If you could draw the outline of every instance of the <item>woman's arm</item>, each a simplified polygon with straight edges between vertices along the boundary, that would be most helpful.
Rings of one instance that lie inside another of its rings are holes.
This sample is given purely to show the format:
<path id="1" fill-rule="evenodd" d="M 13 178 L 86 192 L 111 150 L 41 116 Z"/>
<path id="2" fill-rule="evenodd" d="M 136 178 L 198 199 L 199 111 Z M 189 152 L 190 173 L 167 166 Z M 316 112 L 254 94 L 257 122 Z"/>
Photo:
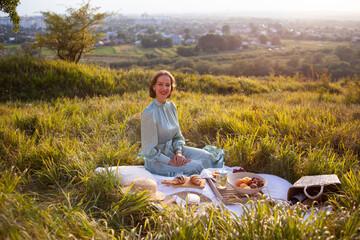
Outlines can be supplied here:
<path id="1" fill-rule="evenodd" d="M 141 153 L 144 154 L 147 159 L 152 160 L 157 160 L 165 164 L 169 164 L 170 158 L 163 154 L 161 152 L 159 149 L 155 149 L 158 144 L 158 138 L 157 129 L 156 125 L 155 118 L 152 112 L 145 109 L 141 117 L 141 142 L 142 148 Z"/>
<path id="2" fill-rule="evenodd" d="M 173 113 L 175 117 L 175 119 L 179 127 L 178 130 L 175 135 L 173 139 L 173 147 L 175 151 L 175 154 L 182 153 L 182 147 L 183 147 L 185 143 L 185 139 L 182 134 L 181 132 L 179 123 L 177 113 L 176 107 L 174 103 L 172 101 L 171 103 L 171 110 Z"/>

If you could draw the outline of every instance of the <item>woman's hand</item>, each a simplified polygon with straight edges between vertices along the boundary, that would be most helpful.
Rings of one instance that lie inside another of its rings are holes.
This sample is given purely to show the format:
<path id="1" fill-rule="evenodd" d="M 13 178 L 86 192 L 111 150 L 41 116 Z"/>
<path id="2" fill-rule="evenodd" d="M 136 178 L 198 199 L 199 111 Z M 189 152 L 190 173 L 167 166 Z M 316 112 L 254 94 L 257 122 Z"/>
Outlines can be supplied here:
<path id="1" fill-rule="evenodd" d="M 191 161 L 191 160 L 187 158 L 186 158 L 180 153 L 176 154 L 173 159 L 172 157 L 169 162 L 169 165 L 180 167 L 179 166 L 187 165 L 185 164 Z"/>

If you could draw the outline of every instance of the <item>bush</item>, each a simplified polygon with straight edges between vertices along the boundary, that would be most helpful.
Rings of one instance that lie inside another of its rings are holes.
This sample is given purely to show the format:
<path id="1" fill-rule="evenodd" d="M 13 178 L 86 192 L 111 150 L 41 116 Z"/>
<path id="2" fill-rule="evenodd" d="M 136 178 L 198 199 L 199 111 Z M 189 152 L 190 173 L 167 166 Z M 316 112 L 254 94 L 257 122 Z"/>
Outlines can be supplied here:
<path id="1" fill-rule="evenodd" d="M 145 56 L 147 59 L 154 59 L 160 57 L 158 55 L 151 53 L 146 53 Z"/>
<path id="2" fill-rule="evenodd" d="M 288 66 L 290 67 L 297 68 L 299 64 L 300 58 L 299 56 L 295 55 L 294 56 L 293 55 L 287 63 Z"/>
<path id="3" fill-rule="evenodd" d="M 247 76 L 251 74 L 252 66 L 250 62 L 246 60 L 238 60 L 234 62 L 233 62 L 230 68 L 230 74 L 237 76 Z"/>
<path id="4" fill-rule="evenodd" d="M 178 47 L 177 50 L 176 50 L 179 55 L 185 57 L 194 56 L 198 55 L 198 52 L 196 48 L 194 47 Z"/>
<path id="5" fill-rule="evenodd" d="M 340 59 L 340 60 L 349 62 L 350 61 L 355 57 L 355 52 L 350 48 L 346 46 L 337 46 L 335 50 L 335 55 L 339 57 Z"/>
<path id="6" fill-rule="evenodd" d="M 177 61 L 174 65 L 175 69 L 184 68 L 194 69 L 195 68 L 195 64 L 193 60 L 189 59 L 181 59 Z"/>
<path id="7" fill-rule="evenodd" d="M 272 71 L 273 73 L 272 64 L 270 60 L 263 57 L 259 57 L 254 60 L 252 68 L 253 70 L 253 75 L 258 76 L 264 76 L 269 75 Z"/>
<path id="8" fill-rule="evenodd" d="M 136 61 L 123 61 L 119 62 L 113 62 L 109 64 L 109 67 L 112 69 L 126 69 L 131 67 L 132 66 L 136 65 Z"/>
<path id="9" fill-rule="evenodd" d="M 201 61 L 197 63 L 195 68 L 198 73 L 203 74 L 207 74 L 211 73 L 211 72 L 213 65 L 214 64 L 209 61 Z"/>
<path id="10" fill-rule="evenodd" d="M 223 36 L 212 34 L 208 34 L 199 38 L 198 45 L 199 49 L 200 49 L 205 52 L 214 52 L 228 50 L 234 50 L 240 47 L 242 43 L 242 39 L 238 36 L 228 35 Z"/>
<path id="11" fill-rule="evenodd" d="M 346 87 L 347 91 L 346 90 L 345 100 L 344 100 L 346 104 L 360 104 L 360 79 L 356 79 L 357 76 L 355 76 L 355 80 L 354 81 L 350 81 L 348 82 Z"/>

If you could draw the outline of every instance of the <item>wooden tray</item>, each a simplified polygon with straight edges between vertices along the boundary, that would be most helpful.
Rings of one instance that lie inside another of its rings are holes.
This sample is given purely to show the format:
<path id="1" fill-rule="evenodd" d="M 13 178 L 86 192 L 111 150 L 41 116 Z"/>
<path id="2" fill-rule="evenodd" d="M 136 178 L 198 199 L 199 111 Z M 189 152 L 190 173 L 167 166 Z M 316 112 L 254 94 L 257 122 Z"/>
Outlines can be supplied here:
<path id="1" fill-rule="evenodd" d="M 237 204 L 242 203 L 244 204 L 250 200 L 256 200 L 261 199 L 261 198 L 264 193 L 261 191 L 255 194 L 251 195 L 242 194 L 235 192 L 235 191 L 232 186 L 228 183 L 227 184 L 225 189 L 218 189 L 216 186 L 215 182 L 211 178 L 207 178 L 207 181 L 217 198 L 220 201 L 226 205 L 233 205 Z"/>
<path id="2" fill-rule="evenodd" d="M 170 185 L 175 188 L 194 188 L 203 189 L 205 186 L 206 180 L 204 179 L 201 180 L 201 184 L 200 185 L 196 185 L 190 182 L 190 178 L 188 176 L 185 181 L 185 183 L 181 184 L 179 184 L 175 185 L 170 182 L 173 180 L 164 180 L 160 183 L 165 184 L 166 184 Z"/>

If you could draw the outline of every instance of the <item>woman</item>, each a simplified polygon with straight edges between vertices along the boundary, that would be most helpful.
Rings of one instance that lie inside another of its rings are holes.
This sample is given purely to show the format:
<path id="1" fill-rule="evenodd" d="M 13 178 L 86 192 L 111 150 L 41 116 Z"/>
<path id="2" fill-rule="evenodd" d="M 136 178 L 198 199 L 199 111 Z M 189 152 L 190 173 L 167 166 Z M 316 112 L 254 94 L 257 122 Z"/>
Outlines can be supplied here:
<path id="1" fill-rule="evenodd" d="M 162 70 L 156 73 L 149 85 L 149 95 L 154 99 L 144 110 L 141 117 L 141 139 L 142 149 L 140 154 L 145 158 L 145 168 L 152 173 L 168 176 L 174 176 L 177 174 L 183 174 L 187 175 L 198 174 L 205 168 L 218 167 L 222 167 L 223 163 L 223 157 L 214 158 L 216 157 L 207 151 L 200 149 L 184 146 L 185 140 L 181 133 L 174 102 L 166 102 L 167 98 L 170 98 L 176 86 L 174 77 L 167 71 Z"/>

